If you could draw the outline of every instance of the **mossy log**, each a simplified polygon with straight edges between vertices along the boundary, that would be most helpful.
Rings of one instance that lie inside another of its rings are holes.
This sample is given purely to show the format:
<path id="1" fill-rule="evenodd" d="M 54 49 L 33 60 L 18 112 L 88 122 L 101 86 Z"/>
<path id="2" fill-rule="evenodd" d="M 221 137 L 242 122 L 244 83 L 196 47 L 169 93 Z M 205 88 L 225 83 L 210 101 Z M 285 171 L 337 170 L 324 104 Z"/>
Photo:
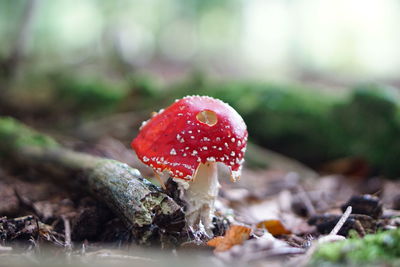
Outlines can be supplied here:
<path id="1" fill-rule="evenodd" d="M 184 226 L 184 215 L 181 207 L 176 202 L 157 187 L 141 177 L 139 171 L 130 167 L 126 164 L 114 160 L 97 157 L 67 149 L 48 136 L 41 134 L 11 118 L 5 117 L 0 117 L 0 159 L 4 162 L 11 163 L 23 168 L 31 167 L 48 174 L 58 180 L 91 192 L 95 197 L 103 202 L 123 220 L 139 242 L 146 243 L 152 238 L 168 228 L 175 227 L 169 232 L 179 232 Z"/>

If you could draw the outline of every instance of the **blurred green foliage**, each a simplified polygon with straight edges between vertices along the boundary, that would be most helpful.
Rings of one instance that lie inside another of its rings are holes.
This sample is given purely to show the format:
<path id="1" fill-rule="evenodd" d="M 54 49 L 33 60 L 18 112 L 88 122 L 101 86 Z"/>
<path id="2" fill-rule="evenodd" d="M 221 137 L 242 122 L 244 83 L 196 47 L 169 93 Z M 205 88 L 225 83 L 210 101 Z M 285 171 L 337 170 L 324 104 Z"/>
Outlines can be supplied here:
<path id="1" fill-rule="evenodd" d="M 350 155 L 358 155 L 364 157 L 376 166 L 379 166 L 388 176 L 398 176 L 400 173 L 400 166 L 399 162 L 400 156 L 400 142 L 399 138 L 400 134 L 399 97 L 397 89 L 389 87 L 368 84 L 356 87 L 350 100 L 346 102 L 335 105 L 332 111 L 332 121 L 336 122 L 340 128 L 340 133 L 342 137 L 344 151 Z"/>
<path id="2" fill-rule="evenodd" d="M 253 82 L 216 82 L 210 81 L 200 74 L 195 74 L 187 80 L 164 88 L 149 76 L 137 75 L 128 77 L 125 83 L 119 86 L 102 80 L 72 79 L 58 79 L 56 90 L 60 105 L 83 114 L 103 114 L 119 111 L 155 111 L 169 105 L 176 99 L 190 94 L 207 95 L 218 98 L 228 103 L 240 113 L 248 126 L 251 141 L 315 167 L 327 161 L 342 157 L 355 156 L 364 158 L 385 175 L 392 177 L 400 176 L 400 165 L 398 161 L 400 154 L 400 121 L 397 90 L 389 87 L 369 84 L 357 86 L 349 97 L 337 97 L 320 93 L 317 90 L 296 85 Z"/>
<path id="3" fill-rule="evenodd" d="M 166 87 L 157 82 L 152 76 L 140 75 L 129 75 L 116 81 L 101 77 L 69 74 L 57 75 L 52 74 L 48 76 L 47 89 L 52 95 L 49 99 L 58 105 L 52 105 L 57 113 L 71 116 L 78 122 L 81 118 L 105 116 L 111 113 L 137 111 L 151 112 L 170 105 L 174 100 L 190 94 L 207 95 L 218 98 L 228 103 L 240 113 L 248 126 L 250 140 L 267 148 L 298 160 L 313 167 L 318 167 L 325 162 L 343 157 L 354 156 L 364 158 L 381 173 L 389 177 L 400 177 L 400 171 L 400 139 L 400 120 L 399 93 L 395 88 L 374 84 L 366 84 L 356 87 L 348 97 L 339 97 L 322 93 L 316 89 L 290 84 L 279 84 L 244 81 L 217 82 L 209 80 L 198 72 L 185 81 L 175 83 Z M 36 90 L 35 95 L 40 94 Z"/>
<path id="4" fill-rule="evenodd" d="M 248 126 L 251 140 L 265 147 L 301 161 L 315 167 L 326 161 L 342 157 L 355 156 L 364 158 L 386 175 L 393 177 L 400 176 L 400 139 L 400 112 L 398 90 L 380 85 L 367 84 L 356 87 L 348 98 L 322 94 L 319 90 L 291 84 L 279 84 L 245 81 L 215 82 L 198 73 L 181 82 L 166 87 L 157 82 L 156 77 L 136 74 L 143 67 L 172 79 L 175 71 L 182 74 L 198 65 L 212 73 L 215 62 L 241 65 L 240 61 L 230 61 L 232 54 L 240 56 L 240 49 L 235 41 L 245 42 L 246 36 L 238 33 L 250 4 L 240 0 L 227 1 L 197 0 L 151 1 L 140 4 L 123 0 L 110 2 L 84 1 L 77 3 L 65 0 L 52 1 L 48 0 L 31 9 L 26 0 L 2 1 L 0 5 L 0 33 L 3 38 L 0 48 L 0 97 L 7 98 L 23 112 L 30 114 L 46 105 L 38 114 L 53 112 L 56 118 L 72 118 L 71 123 L 83 118 L 105 116 L 113 112 L 146 111 L 155 111 L 168 105 L 175 99 L 190 94 L 209 95 L 223 100 L 231 105 L 242 115 Z M 7 69 L 14 67 L 9 58 L 19 39 L 23 41 L 19 51 L 22 57 L 15 72 L 16 79 L 7 84 Z M 24 19 L 28 13 L 34 14 L 31 21 L 24 31 Z M 260 55 L 269 55 L 261 45 Z M 246 42 L 252 45 L 257 43 L 250 39 Z M 228 67 L 227 72 L 234 70 Z"/>
<path id="5" fill-rule="evenodd" d="M 111 80 L 104 77 L 84 76 L 83 77 L 70 74 L 56 75 L 58 74 L 49 74 L 49 85 L 52 89 L 50 98 L 58 104 L 53 107 L 60 112 L 65 113 L 73 113 L 77 118 L 82 117 L 97 117 L 106 115 L 115 112 L 134 111 L 146 110 L 155 108 L 162 99 L 161 87 L 152 76 L 140 75 L 129 75 L 122 81 Z M 39 83 L 45 84 L 44 80 L 40 80 Z"/>
<path id="6" fill-rule="evenodd" d="M 53 79 L 55 91 L 55 95 L 58 105 L 62 106 L 64 109 L 76 112 L 76 114 L 105 114 L 114 111 L 116 107 L 123 99 L 126 93 L 123 86 L 119 86 L 114 83 L 96 78 L 81 78 L 77 79 L 72 77 L 63 76 L 61 77 L 57 77 Z"/>
<path id="7" fill-rule="evenodd" d="M 397 138 L 400 134 L 399 98 L 397 89 L 375 84 L 368 84 L 357 86 L 349 98 L 341 98 L 322 94 L 315 90 L 295 85 L 280 85 L 268 83 L 242 82 L 209 82 L 200 75 L 195 75 L 192 79 L 171 88 L 164 97 L 164 105 L 168 105 L 173 99 L 182 97 L 188 94 L 209 95 L 220 99 L 230 104 L 242 115 L 248 126 L 251 140 L 263 146 L 289 156 L 316 167 L 323 162 L 342 157 L 355 156 L 364 158 L 385 175 L 392 177 L 400 176 L 400 166 L 398 162 L 400 155 L 400 142 Z"/>
<path id="8" fill-rule="evenodd" d="M 119 106 L 119 110 L 123 111 L 140 110 L 144 110 L 157 108 L 157 104 L 158 106 L 162 100 L 163 93 L 162 92 L 161 85 L 157 82 L 155 78 L 150 76 L 144 75 L 131 75 L 126 78 L 127 82 L 126 81 L 127 92 L 124 98 L 121 102 Z"/>
<path id="9" fill-rule="evenodd" d="M 220 99 L 228 103 L 240 113 L 248 125 L 250 138 L 259 144 L 310 164 L 323 161 L 340 155 L 334 146 L 329 145 L 336 140 L 326 139 L 335 137 L 330 131 L 335 130 L 328 120 L 329 111 L 336 100 L 322 95 L 317 96 L 305 88 L 294 85 L 281 85 L 265 83 L 247 82 L 236 82 L 210 83 L 196 76 L 192 81 L 176 86 L 168 94 L 170 103 L 175 98 L 179 98 L 189 94 L 209 95 Z"/>
<path id="10" fill-rule="evenodd" d="M 400 263 L 400 230 L 398 229 L 371 235 L 367 235 L 363 238 L 353 237 L 344 241 L 332 243 L 327 243 L 320 246 L 312 257 L 312 266 L 358 266 L 367 264 L 367 266 L 384 266 L 384 264 L 388 264 L 388 266 L 398 266 Z"/>

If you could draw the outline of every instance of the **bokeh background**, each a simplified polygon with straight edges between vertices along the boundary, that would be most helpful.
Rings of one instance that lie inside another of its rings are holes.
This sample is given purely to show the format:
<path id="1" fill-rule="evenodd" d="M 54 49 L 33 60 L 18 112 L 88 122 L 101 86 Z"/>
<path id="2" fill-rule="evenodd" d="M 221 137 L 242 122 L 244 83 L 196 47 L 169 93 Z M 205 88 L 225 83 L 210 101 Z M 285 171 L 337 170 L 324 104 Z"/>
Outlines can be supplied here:
<path id="1" fill-rule="evenodd" d="M 149 113 L 169 104 L 175 98 L 190 94 L 206 94 L 221 98 L 236 108 L 247 122 L 252 142 L 300 161 L 319 170 L 329 170 L 332 162 L 345 159 L 344 163 L 359 168 L 362 175 L 377 173 L 393 177 L 400 176 L 400 141 L 399 101 L 400 69 L 400 2 L 393 0 L 339 0 L 335 1 L 295 0 L 121 0 L 110 1 L 90 0 L 75 1 L 60 0 L 0 0 L 0 46 L 1 114 L 14 116 L 41 128 L 85 140 L 103 135 L 112 135 L 127 146 L 141 120 L 147 118 Z M 101 127 L 95 121 L 108 121 Z"/>
<path id="2" fill-rule="evenodd" d="M 375 1 L 371 0 L 333 1 L 301 0 L 294 1 L 274 0 L 214 0 L 127 0 L 107 1 L 89 0 L 79 1 L 57 0 L 16 0 L 1 2 L 0 11 L 1 55 L 5 56 L 12 51 L 23 33 L 23 50 L 37 70 L 47 70 L 58 68 L 84 67 L 90 69 L 99 64 L 105 64 L 116 73 L 116 67 L 122 67 L 127 71 L 139 70 L 152 72 L 168 80 L 178 78 L 197 68 L 212 75 L 233 78 L 249 77 L 264 80 L 318 80 L 340 84 L 362 80 L 380 80 L 397 83 L 400 67 L 400 35 L 398 28 L 400 21 L 400 2 L 393 0 Z M 28 24 L 21 34 L 21 26 L 24 22 Z"/>

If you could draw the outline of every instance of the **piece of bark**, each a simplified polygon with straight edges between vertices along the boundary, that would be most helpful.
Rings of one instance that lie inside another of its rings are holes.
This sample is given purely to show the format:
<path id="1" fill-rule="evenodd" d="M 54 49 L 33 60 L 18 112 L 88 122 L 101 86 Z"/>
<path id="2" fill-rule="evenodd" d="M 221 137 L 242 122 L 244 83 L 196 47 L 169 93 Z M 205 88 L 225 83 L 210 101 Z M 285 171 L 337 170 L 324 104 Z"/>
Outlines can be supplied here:
<path id="1" fill-rule="evenodd" d="M 25 168 L 30 167 L 52 176 L 60 182 L 91 192 L 95 197 L 103 202 L 122 219 L 140 243 L 147 243 L 147 237 L 164 232 L 170 225 L 174 225 L 174 231 L 180 231 L 184 226 L 184 216 L 182 208 L 176 202 L 157 187 L 141 177 L 139 171 L 130 167 L 126 164 L 113 160 L 93 156 L 73 151 L 63 147 L 49 137 L 33 130 L 11 118 L 0 117 L 0 159 L 6 162 L 10 162 L 16 166 Z"/>

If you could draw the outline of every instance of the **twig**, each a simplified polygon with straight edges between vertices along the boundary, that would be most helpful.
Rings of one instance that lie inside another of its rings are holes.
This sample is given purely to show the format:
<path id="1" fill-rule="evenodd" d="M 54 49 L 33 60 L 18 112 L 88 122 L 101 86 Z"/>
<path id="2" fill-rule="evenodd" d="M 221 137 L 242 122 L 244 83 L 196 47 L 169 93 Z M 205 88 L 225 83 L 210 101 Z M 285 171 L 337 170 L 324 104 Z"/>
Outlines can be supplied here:
<path id="1" fill-rule="evenodd" d="M 350 206 L 349 206 L 344 213 L 329 235 L 321 237 L 318 241 L 318 242 L 313 244 L 304 255 L 300 256 L 301 257 L 293 258 L 292 261 L 287 265 L 293 267 L 297 267 L 308 266 L 310 260 L 313 254 L 316 250 L 318 248 L 318 244 L 329 242 L 340 241 L 345 239 L 346 238 L 342 236 L 338 236 L 337 234 L 343 226 L 344 224 L 347 220 L 352 211 L 352 207 Z"/>
<path id="2" fill-rule="evenodd" d="M 348 206 L 346 210 L 339 220 L 338 222 L 329 234 L 330 235 L 337 235 L 337 234 L 343 226 L 347 220 L 350 215 L 352 211 L 352 207 L 350 206 Z"/>
<path id="3" fill-rule="evenodd" d="M 34 219 L 35 219 L 37 234 L 36 238 L 36 242 L 38 242 L 40 238 L 40 229 L 39 220 L 37 216 L 35 216 Z"/>
<path id="4" fill-rule="evenodd" d="M 355 220 L 355 227 L 357 231 L 358 229 L 358 233 L 362 236 L 360 237 L 364 237 L 366 234 L 366 232 L 363 226 L 360 222 L 359 220 Z"/>
<path id="5" fill-rule="evenodd" d="M 298 185 L 297 188 L 298 188 L 299 196 L 302 200 L 304 203 L 306 208 L 309 215 L 313 215 L 316 214 L 316 211 L 309 196 L 301 185 Z"/>
<path id="6" fill-rule="evenodd" d="M 84 241 L 82 244 L 82 245 L 80 253 L 83 257 L 84 256 L 86 255 L 86 245 Z"/>
<path id="7" fill-rule="evenodd" d="M 64 215 L 62 215 L 63 223 L 64 221 L 65 238 L 65 247 L 68 251 L 72 251 L 71 235 L 71 231 L 70 222 L 68 218 Z"/>

